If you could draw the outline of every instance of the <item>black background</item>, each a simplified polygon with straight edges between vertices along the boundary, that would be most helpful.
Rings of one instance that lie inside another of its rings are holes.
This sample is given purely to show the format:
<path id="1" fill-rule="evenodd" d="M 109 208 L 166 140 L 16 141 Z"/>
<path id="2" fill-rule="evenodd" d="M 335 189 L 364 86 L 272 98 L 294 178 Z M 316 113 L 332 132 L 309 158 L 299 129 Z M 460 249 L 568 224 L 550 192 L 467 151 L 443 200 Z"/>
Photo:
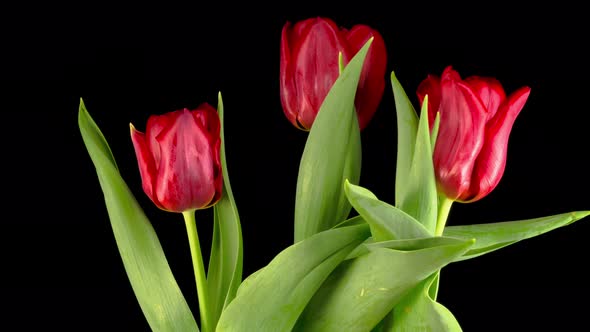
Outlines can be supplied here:
<path id="1" fill-rule="evenodd" d="M 282 24 L 315 16 L 328 16 L 346 28 L 361 22 L 381 31 L 388 49 L 388 74 L 393 69 L 413 101 L 415 88 L 428 73 L 440 74 L 446 65 L 452 65 L 465 77 L 474 74 L 497 77 L 509 93 L 526 84 L 533 91 L 511 134 L 506 172 L 498 187 L 486 198 L 474 204 L 455 204 L 448 224 L 482 223 L 536 217 L 590 208 L 589 194 L 587 106 L 588 76 L 587 25 L 582 9 L 562 2 L 557 6 L 491 3 L 472 5 L 409 3 L 372 4 L 362 0 L 356 5 L 311 3 L 167 5 L 45 4 L 24 3 L 19 7 L 2 9 L 1 31 L 2 129 L 4 208 L 1 226 L 2 282 L 0 286 L 3 322 L 15 330 L 77 330 L 143 331 L 150 330 L 134 297 L 117 250 L 96 174 L 77 128 L 77 110 L 80 96 L 110 144 L 123 176 L 154 225 L 176 277 L 194 313 L 198 312 L 186 235 L 181 216 L 157 210 L 142 192 L 129 132 L 129 121 L 142 131 L 148 116 L 208 102 L 216 106 L 218 90 L 223 93 L 226 112 L 226 141 L 228 168 L 244 234 L 244 277 L 265 265 L 291 242 L 294 196 L 298 164 L 307 134 L 292 127 L 282 113 L 279 96 L 279 47 Z M 579 330 L 586 325 L 590 287 L 586 276 L 588 220 L 469 261 L 452 264 L 443 270 L 439 302 L 450 308 L 466 331 Z M 396 141 L 395 109 L 389 81 L 380 108 L 362 135 L 363 161 L 361 183 L 384 201 L 393 202 Z M 211 232 L 211 211 L 196 214 L 203 245 L 207 249 Z"/>

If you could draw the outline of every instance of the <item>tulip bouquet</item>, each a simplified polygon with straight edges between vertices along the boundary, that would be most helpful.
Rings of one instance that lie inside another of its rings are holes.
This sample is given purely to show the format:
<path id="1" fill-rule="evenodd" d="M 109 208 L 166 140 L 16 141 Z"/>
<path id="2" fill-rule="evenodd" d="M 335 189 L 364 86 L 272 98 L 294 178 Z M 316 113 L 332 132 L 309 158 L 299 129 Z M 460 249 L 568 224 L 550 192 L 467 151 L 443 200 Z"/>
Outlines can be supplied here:
<path id="1" fill-rule="evenodd" d="M 479 256 L 585 218 L 590 211 L 579 211 L 525 220 L 468 225 L 445 226 L 452 204 L 476 202 L 490 193 L 498 184 L 505 169 L 509 134 L 517 116 L 524 106 L 531 89 L 525 86 L 508 95 L 495 78 L 473 76 L 464 79 L 450 66 L 439 76 L 430 75 L 417 87 L 418 113 L 393 72 L 389 75 L 395 101 L 398 127 L 395 202 L 383 202 L 368 189 L 359 186 L 361 158 L 361 133 L 379 106 L 386 84 L 386 48 L 380 33 L 363 24 L 345 30 L 326 18 L 313 18 L 283 27 L 280 49 L 280 98 L 286 117 L 295 127 L 309 132 L 300 163 L 295 199 L 294 242 L 264 267 L 243 280 L 242 271 L 243 252 L 240 217 L 229 180 L 223 125 L 225 113 L 220 93 L 216 109 L 205 103 L 193 110 L 186 109 L 149 117 L 144 133 L 131 126 L 131 135 L 144 191 L 157 207 L 167 212 L 182 213 L 185 221 L 197 288 L 200 324 L 196 321 L 170 269 L 156 233 L 120 173 L 106 140 L 81 101 L 78 120 L 81 134 L 97 172 L 118 247 L 133 291 L 151 328 L 156 331 L 344 331 L 461 331 L 460 325 L 449 310 L 436 301 L 440 274 L 445 265 Z M 212 207 L 214 227 L 207 268 L 199 241 L 195 211 Z"/>

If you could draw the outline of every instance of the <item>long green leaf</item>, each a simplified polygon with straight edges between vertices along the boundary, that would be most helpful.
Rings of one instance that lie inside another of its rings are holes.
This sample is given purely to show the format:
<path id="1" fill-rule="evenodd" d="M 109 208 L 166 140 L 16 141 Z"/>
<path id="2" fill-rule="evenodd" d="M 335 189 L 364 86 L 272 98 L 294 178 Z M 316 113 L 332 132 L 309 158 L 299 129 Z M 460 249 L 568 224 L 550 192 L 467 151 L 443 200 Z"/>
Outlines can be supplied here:
<path id="1" fill-rule="evenodd" d="M 548 232 L 554 229 L 568 225 L 589 215 L 590 211 L 576 211 L 567 213 L 544 217 L 525 220 L 458 226 L 451 226 L 445 227 L 443 234 L 446 236 L 464 238 L 475 238 L 477 241 L 475 245 L 461 257 L 456 260 L 464 260 L 480 256 L 517 242 L 526 239 Z"/>
<path id="2" fill-rule="evenodd" d="M 210 296 L 209 303 L 213 318 L 212 327 L 215 327 L 223 309 L 233 300 L 242 278 L 243 260 L 243 248 L 242 235 L 239 214 L 234 200 L 227 170 L 227 164 L 225 154 L 224 115 L 224 108 L 221 93 L 218 94 L 218 109 L 221 125 L 221 139 L 220 156 L 223 174 L 223 190 L 221 199 L 214 207 L 214 229 L 208 270 L 207 281 Z"/>
<path id="3" fill-rule="evenodd" d="M 360 225 L 339 227 L 316 234 L 289 247 L 281 252 L 264 268 L 245 280 L 240 287 L 236 297 L 223 312 L 216 331 L 240 331 L 275 332 L 290 331 L 309 300 L 327 277 L 350 252 L 370 235 L 368 225 Z"/>
<path id="4" fill-rule="evenodd" d="M 427 105 L 427 95 L 423 103 L 421 113 L 410 171 L 408 175 L 408 181 L 406 184 L 404 198 L 397 207 L 412 216 L 421 223 L 434 235 L 436 226 L 438 207 L 438 200 L 432 155 L 431 136 L 429 130 Z"/>
<path id="5" fill-rule="evenodd" d="M 421 250 L 427 248 L 439 247 L 457 245 L 464 243 L 466 239 L 444 236 L 434 236 L 436 237 L 431 237 L 408 239 L 402 239 L 368 243 L 364 244 L 368 251 L 372 251 L 384 248 L 402 251 L 412 251 Z"/>
<path id="6" fill-rule="evenodd" d="M 363 187 L 357 186 L 345 181 L 345 193 L 354 208 L 370 226 L 373 238 L 375 242 L 399 239 L 420 238 L 431 236 L 431 234 L 424 226 L 411 216 L 397 208 L 379 200 L 373 193 Z"/>
<path id="7" fill-rule="evenodd" d="M 196 322 L 181 292 L 171 271 L 155 231 L 128 187 L 120 175 L 107 142 L 96 124 L 90 116 L 81 100 L 79 110 L 78 123 L 86 147 L 94 164 L 104 196 L 113 231 L 120 254 L 131 285 L 145 317 L 153 331 L 199 331 Z"/>
<path id="8" fill-rule="evenodd" d="M 415 109 L 393 71 L 391 73 L 391 82 L 394 96 L 397 119 L 398 134 L 397 157 L 395 187 L 395 194 L 396 206 L 400 207 L 402 202 L 407 201 L 407 189 L 410 178 L 409 176 L 412 163 L 418 127 L 418 118 Z"/>
<path id="9" fill-rule="evenodd" d="M 360 139 L 360 135 L 356 135 L 353 123 L 356 116 L 354 109 L 354 100 L 361 71 L 366 54 L 371 43 L 372 38 L 352 59 L 335 82 L 323 102 L 312 126 L 301 158 L 297 182 L 294 225 L 295 243 L 317 233 L 329 229 L 346 218 L 351 208 L 344 197 L 343 188 L 343 178 L 349 178 L 352 182 L 360 173 L 360 152 L 355 151 L 360 148 L 360 143 L 350 141 L 354 139 Z"/>
<path id="10" fill-rule="evenodd" d="M 366 254 L 353 259 L 344 261 L 329 277 L 315 294 L 299 319 L 293 331 L 371 331 L 393 308 L 403 297 L 410 290 L 430 275 L 466 252 L 473 243 L 473 240 L 460 240 L 454 239 L 442 244 L 410 251 L 394 250 L 386 248 L 377 248 Z"/>
<path id="11" fill-rule="evenodd" d="M 463 331 L 456 319 L 448 309 L 430 297 L 429 292 L 439 274 L 435 273 L 422 282 L 403 298 L 394 309 L 393 326 L 385 331 L 398 332 L 458 332 Z"/>
<path id="12" fill-rule="evenodd" d="M 341 185 L 346 181 L 357 184 L 360 180 L 362 152 L 361 143 L 360 130 L 358 124 L 358 120 L 356 116 L 352 117 L 348 151 L 344 165 L 343 175 L 340 181 Z M 335 207 L 335 211 L 342 211 L 337 216 L 335 220 L 337 220 L 336 224 L 341 221 L 347 218 L 351 209 L 351 205 L 345 194 L 341 194 L 337 204 Z"/>

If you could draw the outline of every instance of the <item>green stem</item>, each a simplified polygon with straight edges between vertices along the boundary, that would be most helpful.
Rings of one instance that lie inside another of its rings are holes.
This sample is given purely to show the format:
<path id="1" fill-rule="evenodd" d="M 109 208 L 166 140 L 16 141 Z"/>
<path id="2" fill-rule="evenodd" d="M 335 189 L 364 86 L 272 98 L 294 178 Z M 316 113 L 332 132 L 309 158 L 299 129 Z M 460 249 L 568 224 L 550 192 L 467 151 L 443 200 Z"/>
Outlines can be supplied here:
<path id="1" fill-rule="evenodd" d="M 195 211 L 186 211 L 182 213 L 185 221 L 189 242 L 194 272 L 196 281 L 197 291 L 201 321 L 201 332 L 207 332 L 211 331 L 210 326 L 210 315 L 208 309 L 209 300 L 206 276 L 201 251 L 199 239 L 197 231 L 195 216 Z"/>
<path id="2" fill-rule="evenodd" d="M 454 201 L 442 195 L 438 197 L 440 203 L 439 205 L 437 222 L 435 232 L 435 236 L 442 236 L 446 222 L 447 221 L 451 206 Z"/>

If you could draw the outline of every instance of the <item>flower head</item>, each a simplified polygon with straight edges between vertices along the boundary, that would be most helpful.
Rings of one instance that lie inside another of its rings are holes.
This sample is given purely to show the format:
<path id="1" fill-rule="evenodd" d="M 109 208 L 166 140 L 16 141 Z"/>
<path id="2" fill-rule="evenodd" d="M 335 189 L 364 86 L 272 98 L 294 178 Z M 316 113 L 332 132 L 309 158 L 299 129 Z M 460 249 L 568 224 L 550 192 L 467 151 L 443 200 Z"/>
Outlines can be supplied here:
<path id="1" fill-rule="evenodd" d="M 339 27 L 331 19 L 318 17 L 301 21 L 293 25 L 288 21 L 284 26 L 282 32 L 280 58 L 280 93 L 283 110 L 286 116 L 293 125 L 304 130 L 310 130 L 319 109 L 327 94 L 339 75 L 339 52 L 345 65 L 362 47 L 370 38 L 374 38 L 364 63 L 355 99 L 355 105 L 361 131 L 365 128 L 375 112 L 381 100 L 385 85 L 385 75 L 387 56 L 383 39 L 377 31 L 365 25 L 355 25 L 349 30 Z"/>
<path id="2" fill-rule="evenodd" d="M 444 71 L 441 77 L 430 75 L 418 86 L 417 94 L 421 104 L 425 95 L 429 96 L 428 114 L 431 126 L 437 112 L 440 112 L 440 125 L 434 153 L 434 165 L 439 189 L 450 199 L 465 202 L 477 201 L 490 193 L 498 184 L 503 174 L 506 163 L 508 138 L 514 122 L 525 103 L 530 92 L 530 87 L 522 87 L 506 97 L 503 87 L 495 78 L 472 76 L 463 80 L 456 71 L 449 66 Z"/>
<path id="3" fill-rule="evenodd" d="M 151 200 L 160 208 L 168 211 L 177 212 L 206 208 L 215 204 L 221 198 L 222 184 L 222 175 L 220 159 L 220 122 L 216 110 L 208 104 L 204 103 L 192 111 L 185 109 L 172 112 L 161 115 L 153 115 L 148 118 L 145 134 L 138 131 L 131 125 L 131 137 L 136 154 L 144 191 Z"/>

